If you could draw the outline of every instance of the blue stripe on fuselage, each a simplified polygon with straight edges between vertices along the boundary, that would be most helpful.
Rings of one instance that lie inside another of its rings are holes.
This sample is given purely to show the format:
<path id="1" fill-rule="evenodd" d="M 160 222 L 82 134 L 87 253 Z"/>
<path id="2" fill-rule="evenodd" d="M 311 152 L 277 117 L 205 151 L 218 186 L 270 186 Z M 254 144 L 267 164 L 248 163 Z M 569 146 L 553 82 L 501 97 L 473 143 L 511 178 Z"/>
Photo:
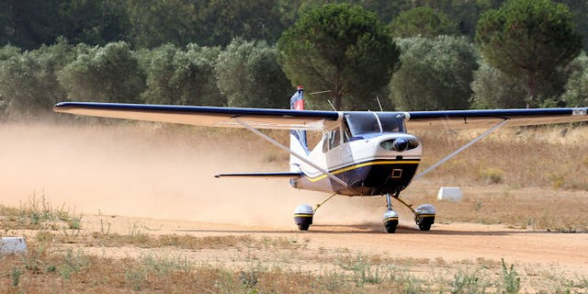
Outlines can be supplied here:
<path id="1" fill-rule="evenodd" d="M 408 186 L 418 167 L 420 159 L 389 159 L 387 160 L 373 160 L 360 163 L 356 163 L 330 171 L 331 173 L 348 183 L 349 187 L 343 187 L 323 174 L 312 176 L 307 175 L 298 179 L 293 181 L 293 186 L 297 188 L 329 192 L 336 192 L 343 195 L 356 196 L 381 195 L 385 193 L 391 193 L 402 190 Z M 393 178 L 392 174 L 394 170 L 401 170 L 400 176 Z"/>

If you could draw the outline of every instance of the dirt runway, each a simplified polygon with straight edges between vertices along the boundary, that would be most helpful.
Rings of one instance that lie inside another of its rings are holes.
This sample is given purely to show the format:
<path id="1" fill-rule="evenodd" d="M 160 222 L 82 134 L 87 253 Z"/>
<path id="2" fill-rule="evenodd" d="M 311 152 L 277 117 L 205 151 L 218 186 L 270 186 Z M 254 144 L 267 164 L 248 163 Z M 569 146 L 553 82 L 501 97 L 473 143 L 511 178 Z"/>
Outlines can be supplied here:
<path id="1" fill-rule="evenodd" d="M 385 234 L 380 223 L 344 226 L 316 224 L 307 232 L 299 232 L 294 225 L 282 226 L 263 226 L 243 225 L 236 223 L 217 223 L 155 219 L 149 218 L 108 218 L 104 216 L 87 216 L 87 230 L 98 230 L 99 219 L 106 219 L 112 230 L 127 233 L 131 226 L 138 226 L 150 234 L 187 234 L 198 237 L 215 236 L 233 236 L 276 237 L 294 240 L 305 240 L 308 251 L 346 252 L 368 256 L 384 256 L 388 258 L 409 259 L 442 260 L 448 263 L 474 263 L 480 259 L 499 263 L 502 259 L 517 265 L 540 270 L 552 269 L 571 275 L 585 275 L 588 264 L 588 234 L 570 234 L 534 231 L 525 229 L 513 229 L 498 225 L 487 225 L 463 223 L 435 224 L 431 232 L 421 232 L 414 226 L 409 224 L 401 226 L 395 234 Z M 202 261 L 219 260 L 223 255 L 222 251 L 217 252 L 209 251 Z M 313 266 L 320 267 L 320 260 Z"/>

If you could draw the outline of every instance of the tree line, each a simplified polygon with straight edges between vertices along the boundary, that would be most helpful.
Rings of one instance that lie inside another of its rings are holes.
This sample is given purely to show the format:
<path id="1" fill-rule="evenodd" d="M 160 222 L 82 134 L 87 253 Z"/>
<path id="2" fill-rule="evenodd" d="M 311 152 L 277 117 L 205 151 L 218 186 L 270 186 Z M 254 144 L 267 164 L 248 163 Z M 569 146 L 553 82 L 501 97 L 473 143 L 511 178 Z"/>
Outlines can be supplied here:
<path id="1" fill-rule="evenodd" d="M 362 4 L 325 4 L 321 1 L 303 1 L 259 0 L 246 3 L 218 0 L 199 1 L 175 0 L 31 1 L 4 1 L 0 19 L 0 40 L 5 46 L 0 49 L 0 114 L 3 118 L 37 116 L 50 111 L 53 104 L 63 100 L 167 104 L 286 108 L 294 85 L 304 84 L 309 91 L 325 93 L 307 96 L 310 108 L 327 109 L 331 101 L 337 109 L 378 110 L 381 104 L 385 109 L 416 110 L 587 105 L 588 60 L 583 52 L 585 44 L 587 1 L 512 0 L 506 1 L 356 1 Z"/>

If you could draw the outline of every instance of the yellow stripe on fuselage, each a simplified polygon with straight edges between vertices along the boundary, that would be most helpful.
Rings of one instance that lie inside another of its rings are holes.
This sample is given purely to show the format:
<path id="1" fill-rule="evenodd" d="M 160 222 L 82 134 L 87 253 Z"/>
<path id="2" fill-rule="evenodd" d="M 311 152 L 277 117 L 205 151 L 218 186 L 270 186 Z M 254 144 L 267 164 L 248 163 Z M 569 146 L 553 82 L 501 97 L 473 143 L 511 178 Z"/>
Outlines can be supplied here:
<path id="1" fill-rule="evenodd" d="M 340 169 L 330 172 L 331 174 L 336 175 L 344 172 L 363 167 L 367 166 L 378 165 L 401 164 L 419 164 L 419 160 L 411 160 L 403 161 L 396 160 L 392 161 L 377 161 L 367 162 Z M 317 177 L 312 178 L 307 176 L 306 177 L 309 181 L 314 182 L 321 180 L 327 177 L 328 176 L 324 174 Z"/>

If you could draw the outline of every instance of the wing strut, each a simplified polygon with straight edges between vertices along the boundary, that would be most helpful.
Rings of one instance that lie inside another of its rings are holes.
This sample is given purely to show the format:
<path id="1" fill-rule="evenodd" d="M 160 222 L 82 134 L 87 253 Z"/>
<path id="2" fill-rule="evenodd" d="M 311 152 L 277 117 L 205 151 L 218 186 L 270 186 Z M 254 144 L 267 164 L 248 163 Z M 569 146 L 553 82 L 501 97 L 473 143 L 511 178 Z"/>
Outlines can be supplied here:
<path id="1" fill-rule="evenodd" d="M 499 123 L 476 138 L 466 144 L 447 156 L 436 163 L 419 174 L 412 179 L 416 180 L 420 178 L 448 160 L 452 158 L 466 149 L 478 141 L 487 136 L 505 124 L 509 121 L 509 119 L 505 119 Z"/>
<path id="2" fill-rule="evenodd" d="M 239 117 L 235 117 L 234 120 L 245 128 L 264 139 L 279 148 L 291 154 L 305 163 L 316 169 L 338 183 L 345 187 L 349 187 L 347 183 L 331 173 L 317 165 L 312 162 L 303 156 L 302 156 L 288 148 L 284 146 L 270 137 L 264 134 L 258 130 L 252 127 L 238 118 Z"/>

